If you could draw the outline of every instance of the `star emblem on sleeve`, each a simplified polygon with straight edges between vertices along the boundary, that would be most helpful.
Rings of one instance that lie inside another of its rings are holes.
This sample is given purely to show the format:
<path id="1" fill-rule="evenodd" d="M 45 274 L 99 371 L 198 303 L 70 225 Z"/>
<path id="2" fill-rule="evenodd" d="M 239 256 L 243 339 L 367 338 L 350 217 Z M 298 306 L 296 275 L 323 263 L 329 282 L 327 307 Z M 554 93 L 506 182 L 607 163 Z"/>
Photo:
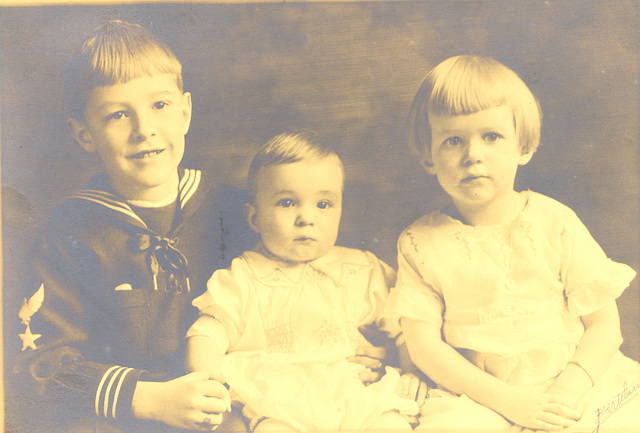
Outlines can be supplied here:
<path id="1" fill-rule="evenodd" d="M 21 350 L 23 351 L 29 348 L 34 350 L 37 348 L 34 341 L 41 337 L 41 334 L 33 334 L 30 329 L 28 324 L 24 333 L 19 335 L 22 341 L 23 345 Z"/>
<path id="2" fill-rule="evenodd" d="M 22 341 L 23 342 L 22 351 L 26 350 L 27 348 L 36 349 L 35 340 L 41 337 L 41 334 L 33 334 L 30 329 L 30 321 L 32 316 L 38 311 L 42 304 L 44 299 L 44 284 L 41 284 L 39 288 L 29 300 L 25 298 L 18 314 L 18 315 L 21 320 L 22 324 L 26 325 L 26 331 L 22 334 L 18 334 Z"/>

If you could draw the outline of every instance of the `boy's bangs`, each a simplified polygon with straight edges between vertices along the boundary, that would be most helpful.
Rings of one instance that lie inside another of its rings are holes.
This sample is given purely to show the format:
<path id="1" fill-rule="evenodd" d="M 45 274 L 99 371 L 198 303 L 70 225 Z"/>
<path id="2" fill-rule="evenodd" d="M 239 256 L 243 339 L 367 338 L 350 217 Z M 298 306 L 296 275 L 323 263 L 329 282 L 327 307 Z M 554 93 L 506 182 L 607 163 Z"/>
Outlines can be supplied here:
<path id="1" fill-rule="evenodd" d="M 138 48 L 136 52 L 126 47 L 118 51 L 111 51 L 102 46 L 95 57 L 91 60 L 94 63 L 90 69 L 94 71 L 93 84 L 88 87 L 120 84 L 139 77 L 168 73 L 175 74 L 178 87 L 182 92 L 181 67 L 179 61 L 158 48 L 146 47 L 148 49 Z"/>
<path id="2" fill-rule="evenodd" d="M 494 71 L 489 72 L 485 70 L 468 67 L 462 70 L 452 69 L 444 76 L 438 77 L 435 82 L 432 95 L 428 103 L 428 109 L 433 114 L 459 115 L 472 113 L 506 104 L 509 99 L 507 95 L 508 91 L 505 85 L 498 80 Z"/>

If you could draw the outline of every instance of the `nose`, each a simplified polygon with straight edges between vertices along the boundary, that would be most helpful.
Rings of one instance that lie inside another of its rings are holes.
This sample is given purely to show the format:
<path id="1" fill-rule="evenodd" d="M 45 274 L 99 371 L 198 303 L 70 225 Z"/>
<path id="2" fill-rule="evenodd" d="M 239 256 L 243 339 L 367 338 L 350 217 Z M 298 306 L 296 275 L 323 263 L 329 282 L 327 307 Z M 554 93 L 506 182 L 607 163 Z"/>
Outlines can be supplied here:
<path id="1" fill-rule="evenodd" d="M 299 206 L 298 209 L 298 213 L 296 217 L 295 224 L 296 226 L 301 227 L 312 225 L 314 225 L 313 214 L 312 210 L 305 206 Z"/>
<path id="2" fill-rule="evenodd" d="M 466 146 L 466 151 L 464 156 L 463 165 L 467 166 L 484 161 L 484 144 L 483 140 L 474 138 L 469 141 Z"/>
<path id="3" fill-rule="evenodd" d="M 151 115 L 143 111 L 139 111 L 134 114 L 133 118 L 132 133 L 133 139 L 137 142 L 141 142 L 156 134 L 155 128 L 155 124 Z"/>

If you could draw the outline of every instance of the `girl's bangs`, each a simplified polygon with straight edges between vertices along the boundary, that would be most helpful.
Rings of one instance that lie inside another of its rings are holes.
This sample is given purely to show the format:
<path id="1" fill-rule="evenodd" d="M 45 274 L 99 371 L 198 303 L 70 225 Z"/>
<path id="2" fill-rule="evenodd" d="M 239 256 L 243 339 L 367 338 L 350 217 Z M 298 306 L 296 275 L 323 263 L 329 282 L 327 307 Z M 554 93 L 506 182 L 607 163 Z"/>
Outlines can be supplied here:
<path id="1" fill-rule="evenodd" d="M 428 103 L 428 109 L 433 114 L 459 115 L 472 113 L 506 104 L 509 100 L 508 95 L 511 91 L 502 79 L 504 75 L 493 69 L 489 71 L 484 68 L 475 68 L 471 64 L 462 69 L 454 68 L 443 76 L 437 77 L 434 83 L 432 95 Z"/>

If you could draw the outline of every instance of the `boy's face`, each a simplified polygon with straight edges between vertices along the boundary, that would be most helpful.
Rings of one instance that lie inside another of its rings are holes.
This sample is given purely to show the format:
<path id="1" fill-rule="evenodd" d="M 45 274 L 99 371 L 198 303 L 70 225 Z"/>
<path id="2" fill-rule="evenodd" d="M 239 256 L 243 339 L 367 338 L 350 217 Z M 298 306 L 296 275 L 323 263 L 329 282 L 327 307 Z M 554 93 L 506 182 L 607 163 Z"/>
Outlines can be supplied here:
<path id="1" fill-rule="evenodd" d="M 185 135 L 189 128 L 191 117 L 191 94 L 181 92 L 176 83 L 175 74 L 161 74 L 133 79 L 124 83 L 93 88 L 88 94 L 84 122 L 73 119 L 69 121 L 70 130 L 79 144 L 89 152 L 97 152 L 105 165 L 111 184 L 117 192 L 127 199 L 158 201 L 176 193 L 178 186 L 177 168 L 183 156 L 185 147 Z"/>
<path id="2" fill-rule="evenodd" d="M 504 105 L 465 115 L 428 115 L 431 129 L 431 151 L 426 165 L 428 173 L 436 175 L 439 183 L 448 195 L 452 198 L 455 205 L 467 206 L 484 205 L 510 194 L 513 190 L 517 168 L 530 160 L 532 153 L 522 154 L 514 123 L 513 112 L 510 106 Z"/>
<path id="3" fill-rule="evenodd" d="M 335 244 L 338 233 L 342 207 L 343 171 L 337 157 L 331 156 L 317 161 L 303 161 L 264 167 L 260 169 L 256 177 L 256 192 L 255 205 L 247 204 L 245 208 L 247 220 L 254 231 L 259 234 L 265 247 L 274 255 L 291 262 L 304 262 L 316 259 L 326 254 Z"/>

